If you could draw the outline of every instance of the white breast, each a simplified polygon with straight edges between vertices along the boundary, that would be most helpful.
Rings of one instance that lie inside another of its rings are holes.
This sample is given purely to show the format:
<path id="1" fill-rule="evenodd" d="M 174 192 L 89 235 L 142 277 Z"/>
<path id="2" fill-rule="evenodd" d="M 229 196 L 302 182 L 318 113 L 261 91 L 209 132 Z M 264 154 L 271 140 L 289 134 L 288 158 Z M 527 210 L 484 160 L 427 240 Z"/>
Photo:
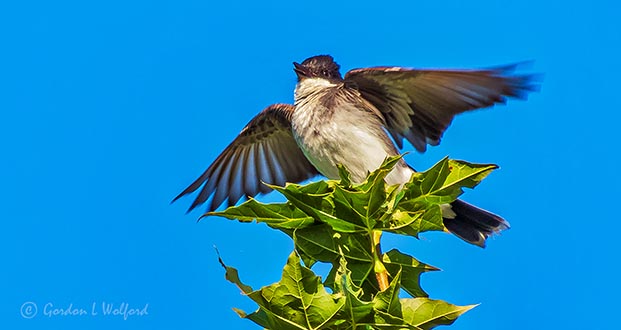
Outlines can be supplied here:
<path id="1" fill-rule="evenodd" d="M 298 144 L 308 159 L 318 170 L 322 174 L 330 179 L 339 179 L 337 164 L 344 164 L 352 174 L 352 180 L 359 182 L 363 181 L 367 173 L 378 168 L 386 157 L 397 154 L 396 149 L 382 127 L 382 121 L 372 112 L 367 109 L 367 105 L 358 95 L 324 79 L 304 79 L 296 89 L 296 108 L 292 118 L 293 133 Z M 402 183 L 410 179 L 412 170 L 402 161 L 387 177 L 388 184 Z M 338 101 L 334 102 L 326 102 L 324 97 L 336 97 Z"/>

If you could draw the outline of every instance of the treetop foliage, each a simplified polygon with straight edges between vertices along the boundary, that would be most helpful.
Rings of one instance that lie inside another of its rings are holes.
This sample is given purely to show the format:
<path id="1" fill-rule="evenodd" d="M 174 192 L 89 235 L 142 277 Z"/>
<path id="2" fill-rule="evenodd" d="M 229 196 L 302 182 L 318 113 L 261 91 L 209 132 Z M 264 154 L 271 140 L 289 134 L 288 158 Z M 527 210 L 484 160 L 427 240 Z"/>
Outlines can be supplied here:
<path id="1" fill-rule="evenodd" d="M 445 158 L 425 172 L 415 173 L 405 185 L 388 186 L 384 179 L 401 157 L 387 158 L 380 168 L 370 173 L 365 181 L 359 184 L 351 182 L 349 173 L 345 167 L 339 167 L 340 180 L 320 181 L 304 185 L 288 184 L 284 187 L 270 186 L 288 199 L 285 203 L 264 204 L 252 199 L 223 211 L 207 213 L 203 216 L 215 215 L 242 222 L 262 222 L 273 228 L 281 231 L 293 239 L 295 248 L 288 259 L 279 282 L 256 290 L 242 283 L 235 269 L 224 264 L 227 279 L 238 286 L 243 293 L 258 304 L 259 310 L 249 314 L 236 309 L 239 315 L 250 320 L 267 329 L 430 329 L 439 325 L 450 325 L 462 314 L 475 306 L 458 306 L 439 300 L 430 299 L 419 283 L 422 273 L 439 270 L 395 249 L 382 253 L 380 243 L 381 232 L 390 232 L 417 238 L 424 231 L 444 231 L 441 205 L 452 202 L 463 193 L 463 188 L 473 188 L 498 166 L 490 164 L 474 164 Z M 311 268 L 316 262 L 330 263 L 332 267 L 325 280 L 314 274 Z M 405 291 L 412 298 L 400 298 L 401 290 Z"/>

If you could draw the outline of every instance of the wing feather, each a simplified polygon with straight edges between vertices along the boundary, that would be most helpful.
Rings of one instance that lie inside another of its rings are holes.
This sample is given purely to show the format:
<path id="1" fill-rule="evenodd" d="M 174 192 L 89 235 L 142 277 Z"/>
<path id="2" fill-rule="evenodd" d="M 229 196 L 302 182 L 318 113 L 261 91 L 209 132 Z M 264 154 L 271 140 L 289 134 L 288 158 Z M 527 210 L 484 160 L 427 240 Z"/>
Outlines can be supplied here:
<path id="1" fill-rule="evenodd" d="M 291 117 L 294 107 L 286 104 L 275 104 L 266 108 L 251 120 L 244 128 L 235 140 L 222 152 L 203 174 L 175 198 L 173 202 L 183 196 L 192 193 L 201 188 L 197 197 L 190 206 L 189 211 L 206 202 L 212 196 L 207 210 L 212 211 L 216 209 L 226 200 L 230 206 L 236 204 L 242 196 L 252 197 L 272 190 L 261 182 L 281 185 L 287 182 L 298 182 L 311 178 L 319 173 L 306 158 L 295 142 L 291 128 Z"/>
<path id="2" fill-rule="evenodd" d="M 386 122 L 386 128 L 395 141 L 399 148 L 403 147 L 403 138 L 407 139 L 418 151 L 425 152 L 427 145 L 438 145 L 444 132 L 451 123 L 455 115 L 468 111 L 492 106 L 499 103 L 505 103 L 507 98 L 525 99 L 528 93 L 538 89 L 538 75 L 517 75 L 513 73 L 518 65 L 509 65 L 497 68 L 482 70 L 423 70 L 395 67 L 379 67 L 351 70 L 344 76 L 345 83 L 358 89 L 364 98 L 376 107 L 383 115 Z"/>

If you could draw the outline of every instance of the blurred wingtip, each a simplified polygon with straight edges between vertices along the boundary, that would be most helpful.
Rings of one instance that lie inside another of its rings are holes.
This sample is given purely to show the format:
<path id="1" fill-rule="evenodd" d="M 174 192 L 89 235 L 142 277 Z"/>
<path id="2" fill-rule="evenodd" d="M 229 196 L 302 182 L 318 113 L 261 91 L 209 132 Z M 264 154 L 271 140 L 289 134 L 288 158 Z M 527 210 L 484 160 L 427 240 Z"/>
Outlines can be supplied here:
<path id="1" fill-rule="evenodd" d="M 192 211 L 201 204 L 202 204 L 199 200 L 198 198 L 194 200 L 186 212 L 186 214 L 190 213 Z"/>
<path id="2" fill-rule="evenodd" d="M 170 202 L 170 204 L 172 204 L 182 197 L 184 194 L 182 193 L 173 198 Z"/>
<path id="3" fill-rule="evenodd" d="M 510 73 L 521 70 L 525 70 L 532 69 L 534 66 L 535 61 L 534 59 L 530 59 L 528 60 L 524 60 L 507 64 L 500 65 L 489 67 L 486 69 L 505 73 Z"/>

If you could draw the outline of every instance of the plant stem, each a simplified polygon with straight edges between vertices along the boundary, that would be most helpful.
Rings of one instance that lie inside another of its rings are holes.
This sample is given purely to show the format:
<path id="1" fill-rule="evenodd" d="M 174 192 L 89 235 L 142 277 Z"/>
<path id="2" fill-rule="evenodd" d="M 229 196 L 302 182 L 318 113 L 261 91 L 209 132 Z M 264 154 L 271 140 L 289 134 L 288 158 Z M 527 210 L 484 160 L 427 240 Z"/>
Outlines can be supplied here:
<path id="1" fill-rule="evenodd" d="M 372 250 L 374 258 L 374 271 L 379 285 L 380 291 L 386 290 L 389 286 L 388 273 L 382 261 L 382 254 L 380 242 L 382 231 L 372 231 Z"/>

